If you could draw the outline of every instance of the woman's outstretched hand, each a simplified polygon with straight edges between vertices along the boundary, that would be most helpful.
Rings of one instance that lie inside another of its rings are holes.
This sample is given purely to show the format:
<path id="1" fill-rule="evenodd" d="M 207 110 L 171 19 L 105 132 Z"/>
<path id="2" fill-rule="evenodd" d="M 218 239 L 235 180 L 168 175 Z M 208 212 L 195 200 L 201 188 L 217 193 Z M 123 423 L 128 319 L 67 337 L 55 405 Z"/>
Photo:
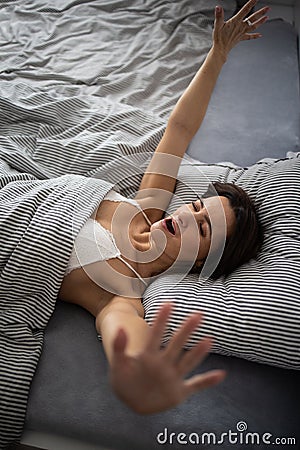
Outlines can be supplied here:
<path id="1" fill-rule="evenodd" d="M 148 414 L 160 412 L 173 407 L 185 400 L 190 395 L 200 390 L 214 385 L 222 381 L 225 376 L 225 372 L 221 370 L 211 371 L 185 379 L 186 375 L 204 359 L 211 347 L 211 340 L 207 338 L 202 340 L 199 344 L 189 351 L 183 352 L 182 348 L 190 335 L 201 322 L 201 314 L 195 314 L 185 321 L 166 347 L 161 350 L 161 341 L 171 310 L 171 305 L 167 304 L 161 308 L 153 325 L 150 329 L 148 339 L 143 351 L 134 356 L 126 355 L 127 334 L 121 329 L 118 333 L 113 344 L 113 355 L 110 368 L 110 376 L 112 385 L 118 397 L 136 412 L 142 414 Z"/>
<path id="2" fill-rule="evenodd" d="M 241 41 L 260 38 L 261 34 L 256 32 L 260 25 L 262 25 L 269 18 L 265 15 L 270 8 L 266 7 L 260 9 L 249 16 L 248 15 L 257 2 L 257 0 L 249 0 L 240 10 L 238 13 L 228 20 L 224 22 L 224 12 L 221 6 L 217 6 L 215 10 L 215 21 L 213 35 L 213 47 L 219 51 L 226 60 L 228 54 L 235 45 Z"/>

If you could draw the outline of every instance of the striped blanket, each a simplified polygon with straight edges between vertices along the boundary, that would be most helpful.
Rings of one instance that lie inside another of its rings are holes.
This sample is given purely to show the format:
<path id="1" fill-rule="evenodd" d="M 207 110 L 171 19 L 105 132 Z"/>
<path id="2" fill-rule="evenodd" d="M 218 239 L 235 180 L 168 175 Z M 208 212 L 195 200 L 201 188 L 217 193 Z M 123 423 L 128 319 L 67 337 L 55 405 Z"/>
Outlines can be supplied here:
<path id="1" fill-rule="evenodd" d="M 32 175 L 11 172 L 6 164 L 1 161 L 0 168 L 0 265 L 1 269 L 0 288 L 0 441 L 2 445 L 14 437 L 19 436 L 22 429 L 28 392 L 42 348 L 43 332 L 54 310 L 57 296 L 72 247 L 74 237 L 93 210 L 112 186 L 107 182 L 75 175 L 68 175 L 48 180 L 37 180 Z"/>

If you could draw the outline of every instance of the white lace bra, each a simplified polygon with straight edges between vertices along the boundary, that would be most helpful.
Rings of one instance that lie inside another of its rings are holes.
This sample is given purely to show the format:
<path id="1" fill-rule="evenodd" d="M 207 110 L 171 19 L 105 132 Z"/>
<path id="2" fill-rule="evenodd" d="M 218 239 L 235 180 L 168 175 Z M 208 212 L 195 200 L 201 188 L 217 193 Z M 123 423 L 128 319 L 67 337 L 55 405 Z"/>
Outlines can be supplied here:
<path id="1" fill-rule="evenodd" d="M 100 223 L 90 217 L 83 226 L 75 239 L 73 249 L 66 270 L 65 275 L 67 275 L 76 268 L 83 267 L 89 264 L 114 258 L 117 258 L 124 262 L 135 274 L 144 285 L 147 286 L 147 284 L 139 274 L 122 256 L 116 244 L 113 234 L 107 229 L 103 227 Z M 134 199 L 128 199 L 111 189 L 106 195 L 103 200 L 109 200 L 119 202 L 127 202 L 132 204 L 138 208 L 143 214 L 148 224 L 151 226 L 151 223 L 139 204 Z"/>

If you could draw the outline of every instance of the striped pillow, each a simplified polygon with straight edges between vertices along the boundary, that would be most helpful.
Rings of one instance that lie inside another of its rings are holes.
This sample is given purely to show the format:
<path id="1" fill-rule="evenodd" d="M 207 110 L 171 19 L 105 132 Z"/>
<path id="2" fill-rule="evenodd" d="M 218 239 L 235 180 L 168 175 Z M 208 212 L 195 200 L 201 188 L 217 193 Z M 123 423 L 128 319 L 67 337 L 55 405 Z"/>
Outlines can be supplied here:
<path id="1" fill-rule="evenodd" d="M 300 154 L 281 160 L 263 160 L 247 169 L 235 168 L 221 164 L 213 165 L 183 163 L 179 175 L 179 179 L 174 198 L 167 213 L 174 211 L 178 206 L 178 198 L 189 203 L 196 193 L 203 194 L 209 181 L 233 182 L 245 189 L 254 200 L 257 206 L 259 216 L 265 229 L 265 237 L 262 250 L 255 260 L 251 260 L 226 278 L 222 277 L 216 281 L 200 279 L 198 275 L 171 274 L 162 275 L 149 286 L 144 295 L 145 318 L 151 324 L 161 304 L 170 300 L 174 302 L 175 307 L 165 335 L 165 342 L 170 338 L 181 323 L 189 314 L 201 310 L 204 314 L 204 325 L 198 329 L 187 343 L 185 348 L 189 348 L 205 335 L 214 336 L 213 352 L 287 368 L 300 369 L 300 206 L 299 182 L 300 178 Z"/>

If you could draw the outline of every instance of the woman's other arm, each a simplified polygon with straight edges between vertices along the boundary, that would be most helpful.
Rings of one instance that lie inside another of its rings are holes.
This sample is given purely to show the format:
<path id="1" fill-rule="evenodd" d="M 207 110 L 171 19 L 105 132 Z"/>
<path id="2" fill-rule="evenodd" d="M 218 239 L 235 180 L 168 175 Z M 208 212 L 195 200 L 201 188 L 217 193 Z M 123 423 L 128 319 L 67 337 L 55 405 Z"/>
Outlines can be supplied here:
<path id="1" fill-rule="evenodd" d="M 116 394 L 130 407 L 136 412 L 142 414 L 156 413 L 173 407 L 183 401 L 190 395 L 200 390 L 218 383 L 224 378 L 226 372 L 219 370 L 211 371 L 186 379 L 186 375 L 203 360 L 210 348 L 212 342 L 206 338 L 190 351 L 182 353 L 182 347 L 193 331 L 199 324 L 201 320 L 201 315 L 195 314 L 185 321 L 166 347 L 161 350 L 161 341 L 171 309 L 171 304 L 164 305 L 160 310 L 153 326 L 149 327 L 143 318 L 143 308 L 140 301 L 116 296 L 96 317 L 96 327 L 102 338 L 104 347 L 110 366 L 110 380 Z"/>
<path id="2" fill-rule="evenodd" d="M 259 38 L 261 34 L 252 32 L 268 19 L 265 14 L 269 8 L 263 8 L 251 15 L 248 19 L 253 23 L 250 27 L 245 19 L 257 1 L 251 0 L 234 16 L 224 23 L 224 13 L 222 7 L 216 7 L 215 14 L 215 21 L 213 35 L 213 44 L 204 62 L 184 93 L 178 101 L 169 118 L 165 132 L 158 146 L 142 179 L 136 199 L 143 201 L 142 208 L 150 208 L 149 217 L 152 222 L 160 220 L 170 201 L 175 188 L 177 174 L 183 156 L 188 146 L 204 119 L 211 96 L 222 68 L 231 49 L 240 41 Z"/>

